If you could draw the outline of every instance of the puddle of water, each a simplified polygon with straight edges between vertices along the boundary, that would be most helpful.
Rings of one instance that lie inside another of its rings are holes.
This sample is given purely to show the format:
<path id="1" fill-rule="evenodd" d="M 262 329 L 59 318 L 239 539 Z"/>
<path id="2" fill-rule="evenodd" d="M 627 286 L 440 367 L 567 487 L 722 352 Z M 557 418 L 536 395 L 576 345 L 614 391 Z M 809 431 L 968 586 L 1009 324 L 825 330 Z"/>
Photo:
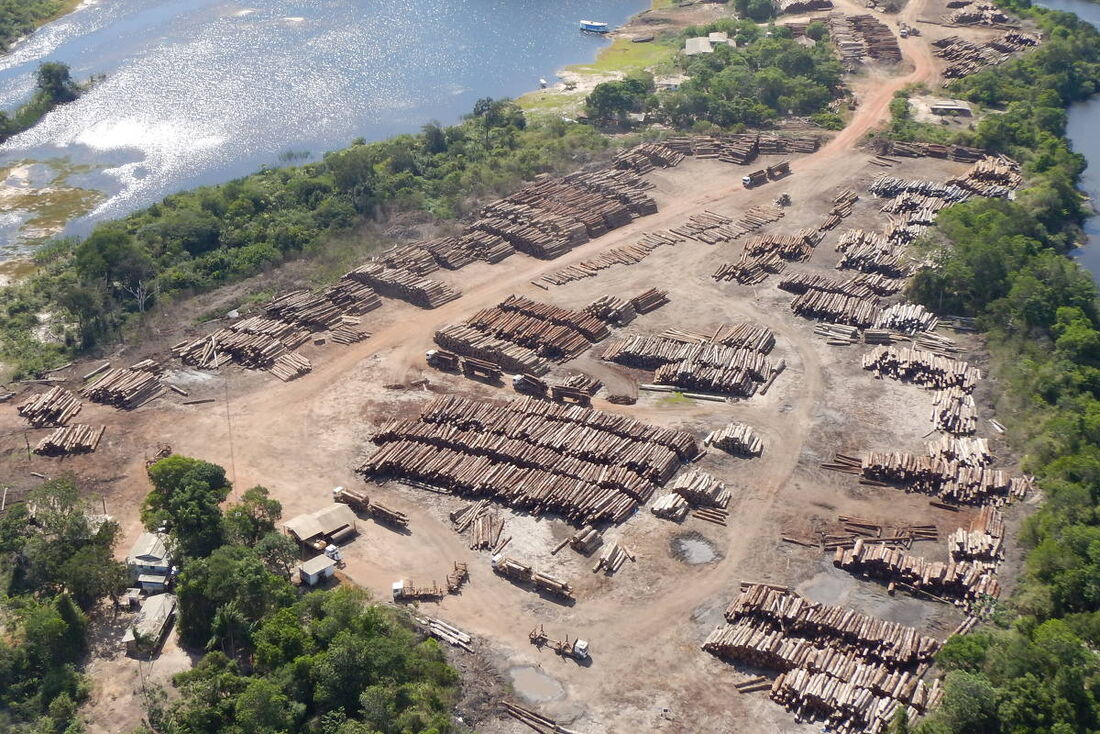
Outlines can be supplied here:
<path id="1" fill-rule="evenodd" d="M 709 563 L 719 558 L 719 552 L 710 540 L 698 533 L 694 532 L 674 537 L 671 543 L 671 550 L 674 557 L 690 565 L 699 565 Z"/>
<path id="2" fill-rule="evenodd" d="M 513 688 L 518 695 L 527 701 L 533 703 L 544 703 L 562 698 L 565 694 L 563 686 L 555 679 L 533 666 L 520 666 L 512 668 L 508 671 L 512 681 Z"/>
<path id="3" fill-rule="evenodd" d="M 816 575 L 796 588 L 797 593 L 815 602 L 824 604 L 835 605 L 842 604 L 850 592 L 855 586 L 855 580 L 850 576 L 831 575 L 827 572 L 823 572 Z"/>

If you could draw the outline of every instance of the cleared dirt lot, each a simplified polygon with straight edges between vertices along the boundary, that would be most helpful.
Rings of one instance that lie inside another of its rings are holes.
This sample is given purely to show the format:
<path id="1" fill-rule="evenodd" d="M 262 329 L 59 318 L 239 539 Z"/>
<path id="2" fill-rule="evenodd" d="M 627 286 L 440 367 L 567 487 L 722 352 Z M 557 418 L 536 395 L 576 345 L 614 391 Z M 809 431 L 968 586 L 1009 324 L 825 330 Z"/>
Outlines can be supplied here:
<path id="1" fill-rule="evenodd" d="M 795 204 L 763 232 L 791 233 L 822 220 L 836 194 L 850 188 L 862 196 L 848 220 L 827 235 L 808 262 L 788 265 L 788 271 L 835 273 L 835 241 L 846 228 L 881 229 L 887 222 L 865 188 L 883 170 L 855 146 L 884 118 L 893 93 L 907 83 L 933 81 L 937 71 L 925 40 L 902 40 L 908 63 L 899 72 L 867 71 L 853 82 L 860 105 L 852 124 L 814 155 L 793 158 L 793 176 L 750 191 L 739 185 L 744 168 L 691 158 L 678 167 L 652 173 L 659 211 L 547 263 L 518 254 L 502 262 L 433 275 L 460 286 L 464 297 L 428 312 L 391 300 L 364 319 L 373 337 L 351 347 L 306 345 L 301 351 L 314 362 L 314 372 L 286 385 L 267 375 L 230 368 L 214 374 L 174 368 L 170 381 L 213 403 L 186 405 L 173 393 L 129 414 L 86 403 L 79 420 L 109 426 L 97 453 L 60 462 L 27 455 L 21 423 L 10 409 L 0 413 L 4 470 L 18 486 L 69 470 L 105 497 L 108 511 L 123 523 L 125 549 L 140 531 L 137 510 L 148 489 L 143 463 L 158 442 L 227 467 L 237 493 L 258 483 L 270 489 L 288 517 L 327 506 L 333 486 L 362 486 L 355 472 L 377 427 L 396 417 L 411 417 L 438 392 L 506 399 L 513 393 L 431 370 L 423 362 L 435 329 L 516 294 L 576 309 L 607 293 L 630 296 L 655 285 L 669 291 L 670 303 L 621 331 L 655 334 L 669 327 L 703 330 L 727 321 L 749 320 L 766 325 L 778 335 L 773 357 L 788 366 L 767 395 L 726 403 L 694 402 L 645 391 L 634 406 L 596 405 L 659 425 L 686 429 L 699 437 L 732 421 L 745 421 L 761 432 L 764 455 L 748 461 L 712 450 L 696 464 L 733 489 L 729 528 L 690 517 L 677 525 L 643 511 L 607 533 L 637 556 L 612 577 L 592 573 L 593 560 L 571 551 L 549 552 L 573 530 L 559 519 L 509 513 L 504 534 L 513 536 L 506 553 L 568 580 L 576 590 L 576 604 L 564 605 L 525 590 L 491 573 L 488 553 L 471 551 L 446 516 L 467 502 L 392 482 L 368 487 L 372 496 L 409 514 L 409 533 L 399 533 L 364 519 L 358 538 L 344 548 L 346 578 L 386 600 L 393 580 L 442 581 L 455 560 L 469 563 L 471 579 L 461 594 L 419 608 L 476 635 L 478 655 L 457 661 L 478 683 L 461 712 L 482 733 L 526 731 L 513 721 L 495 717 L 487 701 L 508 691 L 579 731 L 809 732 L 762 693 L 740 695 L 731 686 L 746 674 L 698 649 L 743 580 L 788 584 L 814 600 L 844 605 L 945 635 L 961 619 L 953 607 L 900 596 L 836 570 L 820 550 L 781 542 L 781 535 L 807 536 L 847 513 L 889 522 L 935 523 L 943 536 L 966 521 L 966 514 L 932 508 L 926 496 L 858 484 L 854 477 L 820 469 L 835 451 L 921 450 L 930 430 L 931 394 L 860 370 L 866 346 L 832 347 L 813 335 L 813 323 L 794 316 L 775 275 L 755 287 L 715 282 L 710 276 L 720 263 L 737 259 L 743 240 L 715 247 L 692 241 L 658 249 L 644 261 L 546 291 L 531 285 L 532 279 L 653 231 L 675 226 L 702 209 L 733 216 L 788 191 Z M 117 657 L 92 666 L 97 686 L 89 712 L 94 732 L 127 729 L 138 721 L 133 660 Z M 538 623 L 555 635 L 580 636 L 592 642 L 592 664 L 583 666 L 530 646 L 526 633 Z M 963 164 L 921 158 L 898 163 L 890 175 L 942 180 L 965 169 Z M 622 368 L 598 361 L 599 347 L 559 369 L 588 369 L 611 379 Z M 686 537 L 711 547 L 713 560 L 688 564 L 676 540 Z M 186 655 L 171 646 L 158 669 L 161 680 L 187 663 Z M 930 556 L 945 553 L 941 543 L 921 543 L 912 552 Z M 134 348 L 119 356 L 119 364 L 149 355 Z M 902 18 L 916 18 L 921 3 L 911 3 Z M 398 391 L 383 384 L 428 382 Z"/>

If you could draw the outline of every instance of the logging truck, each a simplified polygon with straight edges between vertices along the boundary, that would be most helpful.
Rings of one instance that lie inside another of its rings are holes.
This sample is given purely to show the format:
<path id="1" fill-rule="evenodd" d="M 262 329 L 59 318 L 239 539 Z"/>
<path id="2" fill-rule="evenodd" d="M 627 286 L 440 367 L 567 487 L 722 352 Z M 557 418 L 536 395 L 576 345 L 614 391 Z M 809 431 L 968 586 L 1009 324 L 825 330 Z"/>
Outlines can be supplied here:
<path id="1" fill-rule="evenodd" d="M 537 647 L 550 646 L 555 653 L 563 657 L 570 657 L 579 661 L 587 660 L 589 656 L 589 645 L 588 641 L 580 639 L 569 640 L 568 634 L 563 642 L 549 638 L 546 634 L 542 625 L 529 632 L 529 640 Z"/>
<path id="2" fill-rule="evenodd" d="M 572 598 L 572 589 L 569 584 L 549 575 L 535 570 L 530 566 L 508 557 L 497 554 L 491 560 L 493 570 L 498 574 L 517 581 L 532 583 L 537 589 L 549 592 L 567 598 Z"/>
<path id="3" fill-rule="evenodd" d="M 768 181 L 768 173 L 766 169 L 761 169 L 750 173 L 742 178 L 742 183 L 745 188 L 752 188 Z"/>
<path id="4" fill-rule="evenodd" d="M 361 490 L 355 489 L 351 489 L 340 486 L 333 489 L 333 497 L 335 502 L 345 504 L 355 511 L 362 513 L 369 513 L 370 507 L 369 496 Z"/>
<path id="5" fill-rule="evenodd" d="M 394 601 L 438 600 L 444 596 L 444 591 L 433 582 L 431 586 L 425 587 L 418 587 L 409 580 L 399 580 L 392 584 L 392 593 Z"/>

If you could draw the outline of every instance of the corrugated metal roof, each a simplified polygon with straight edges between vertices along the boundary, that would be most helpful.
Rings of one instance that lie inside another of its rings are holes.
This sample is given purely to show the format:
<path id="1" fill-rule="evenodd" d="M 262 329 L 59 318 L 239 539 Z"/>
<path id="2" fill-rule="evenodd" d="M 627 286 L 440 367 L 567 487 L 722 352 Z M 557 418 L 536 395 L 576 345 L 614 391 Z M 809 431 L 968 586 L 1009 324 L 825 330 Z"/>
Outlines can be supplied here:
<path id="1" fill-rule="evenodd" d="M 146 560 L 168 560 L 168 555 L 163 536 L 159 534 L 146 532 L 141 535 L 135 542 L 131 549 L 129 557 L 133 563 L 133 559 Z"/>

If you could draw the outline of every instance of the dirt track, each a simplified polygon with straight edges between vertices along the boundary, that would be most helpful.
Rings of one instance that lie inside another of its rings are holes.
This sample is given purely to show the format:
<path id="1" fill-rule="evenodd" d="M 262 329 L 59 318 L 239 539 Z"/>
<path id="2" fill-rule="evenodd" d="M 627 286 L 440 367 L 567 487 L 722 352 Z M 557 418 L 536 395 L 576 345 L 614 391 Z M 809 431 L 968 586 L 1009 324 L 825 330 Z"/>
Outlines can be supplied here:
<path id="1" fill-rule="evenodd" d="M 360 538 L 346 548 L 347 577 L 383 599 L 397 577 L 441 581 L 453 560 L 469 562 L 472 580 L 461 594 L 424 608 L 481 638 L 483 654 L 505 675 L 517 666 L 540 666 L 564 691 L 539 707 L 581 731 L 809 732 L 761 695 L 737 695 L 731 687 L 735 672 L 697 649 L 742 579 L 806 582 L 824 594 L 886 614 L 913 615 L 935 626 L 952 616 L 937 607 L 895 605 L 874 589 L 834 574 L 814 550 L 779 544 L 779 533 L 844 512 L 921 517 L 953 524 L 929 509 L 925 500 L 891 491 L 860 489 L 815 467 L 833 449 L 883 446 L 915 447 L 925 431 L 929 397 L 904 386 L 877 382 L 858 369 L 858 350 L 835 350 L 813 336 L 811 325 L 792 316 L 773 279 L 755 288 L 716 284 L 708 277 L 718 262 L 735 258 L 739 245 L 711 248 L 696 242 L 661 249 L 641 263 L 546 292 L 529 285 L 532 279 L 654 230 L 667 229 L 704 208 L 728 214 L 771 201 L 781 186 L 797 203 L 771 230 L 789 232 L 820 217 L 837 190 L 862 188 L 877 172 L 857 145 L 887 118 L 894 93 L 908 84 L 935 80 L 937 69 L 925 39 L 902 39 L 905 67 L 898 75 L 869 71 L 852 82 L 859 105 L 848 126 L 818 152 L 794 160 L 791 179 L 750 192 L 738 184 L 741 168 L 699 160 L 654 175 L 659 211 L 545 264 L 518 254 L 495 266 L 474 265 L 452 274 L 464 297 L 429 312 L 390 302 L 368 318 L 373 337 L 357 345 L 316 349 L 313 374 L 285 385 L 263 375 L 228 372 L 194 384 L 196 393 L 218 398 L 210 405 L 158 404 L 126 416 L 89 405 L 80 419 L 108 422 L 110 441 L 96 456 L 71 461 L 74 470 L 100 476 L 109 493 L 110 510 L 126 528 L 125 548 L 139 531 L 137 508 L 147 489 L 141 454 L 158 441 L 228 467 L 238 490 L 262 483 L 284 504 L 284 517 L 323 507 L 333 486 L 362 483 L 352 472 L 374 427 L 395 415 L 411 414 L 430 396 L 421 391 L 383 390 L 381 383 L 427 377 L 435 390 L 504 397 L 507 393 L 424 369 L 423 354 L 435 329 L 518 292 L 565 306 L 579 306 L 604 293 L 630 293 L 657 284 L 670 290 L 671 305 L 638 320 L 631 331 L 702 327 L 726 320 L 751 319 L 773 328 L 788 369 L 767 396 L 733 404 L 679 404 L 648 394 L 635 406 L 598 406 L 701 433 L 735 419 L 750 421 L 766 438 L 765 456 L 750 462 L 713 454 L 699 465 L 737 489 L 729 529 L 689 519 L 680 527 L 641 513 L 614 531 L 639 557 L 611 579 L 589 573 L 592 562 L 566 550 L 552 558 L 547 551 L 567 532 L 558 520 L 509 517 L 510 551 L 575 580 L 579 599 L 571 608 L 550 602 L 492 575 L 486 554 L 471 551 L 445 520 L 460 501 L 392 485 L 370 490 L 411 515 L 411 534 L 401 535 L 366 521 Z M 592 641 L 593 665 L 582 667 L 529 646 L 525 633 L 537 623 Z M 94 702 L 112 714 L 101 718 L 92 706 L 92 731 L 110 731 L 126 707 L 106 704 L 112 694 L 125 697 L 128 678 L 106 681 L 127 666 L 104 665 Z M 668 550 L 673 537 L 690 529 L 705 535 L 721 553 L 718 561 L 686 566 Z M 834 232 L 805 267 L 832 270 Z M 928 178 L 959 170 L 948 163 L 921 161 Z M 480 723 L 478 732 L 520 731 L 512 721 Z M 899 19 L 911 23 L 921 14 L 925 0 L 911 2 Z M 847 229 L 861 217 L 875 227 L 876 212 L 862 202 Z M 5 412 L 0 429 L 17 425 Z"/>

